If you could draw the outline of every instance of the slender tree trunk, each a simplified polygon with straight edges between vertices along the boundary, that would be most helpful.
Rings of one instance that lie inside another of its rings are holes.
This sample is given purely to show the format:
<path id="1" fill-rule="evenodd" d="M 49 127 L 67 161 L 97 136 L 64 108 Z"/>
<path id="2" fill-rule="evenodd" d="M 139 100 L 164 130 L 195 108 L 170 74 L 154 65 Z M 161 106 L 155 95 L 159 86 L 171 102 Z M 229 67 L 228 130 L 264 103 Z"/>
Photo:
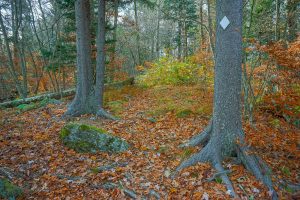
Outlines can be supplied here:
<path id="1" fill-rule="evenodd" d="M 4 24 L 2 15 L 1 10 L 1 6 L 0 8 L 0 24 L 2 31 L 4 39 L 5 46 L 8 56 L 8 63 L 9 61 L 8 69 L 11 76 L 13 80 L 17 90 L 19 94 L 22 98 L 25 98 L 26 96 L 24 93 L 22 86 L 18 78 L 18 76 L 15 70 L 13 59 L 13 58 L 9 44 L 9 41 L 5 25 Z"/>
<path id="2" fill-rule="evenodd" d="M 183 33 L 184 37 L 184 59 L 186 59 L 188 55 L 188 42 L 187 29 L 186 20 L 184 23 L 184 35 Z"/>
<path id="3" fill-rule="evenodd" d="M 46 19 L 43 8 L 41 1 L 42 0 L 38 0 L 38 5 L 41 12 L 41 14 L 43 21 L 44 26 L 45 26 L 47 38 L 48 44 L 48 48 L 51 49 L 51 45 L 49 31 L 48 33 L 49 29 L 48 28 Z"/>
<path id="4" fill-rule="evenodd" d="M 256 156 L 249 153 L 248 145 L 245 142 L 244 134 L 242 130 L 241 107 L 241 89 L 242 67 L 242 27 L 243 5 L 243 0 L 217 0 L 217 15 L 216 20 L 217 24 L 216 33 L 215 70 L 214 93 L 214 107 L 212 120 L 207 128 L 200 134 L 192 138 L 188 143 L 182 146 L 189 146 L 204 145 L 203 149 L 199 152 L 193 155 L 179 166 L 176 171 L 177 172 L 182 169 L 198 162 L 210 162 L 221 175 L 220 175 L 230 194 L 234 197 L 238 197 L 234 190 L 234 188 L 222 165 L 222 161 L 226 158 L 238 155 L 238 159 L 240 159 L 247 169 L 251 171 L 259 180 L 263 181 L 272 193 L 272 198 L 277 200 L 277 196 L 268 173 L 269 171 L 265 163 Z M 219 24 L 225 15 L 230 20 L 230 25 L 224 30 Z"/>
<path id="5" fill-rule="evenodd" d="M 134 0 L 134 11 L 135 21 L 136 35 L 137 55 L 137 64 L 140 65 L 141 63 L 140 47 L 140 39 L 139 26 L 138 17 L 137 4 L 137 0 Z"/>
<path id="6" fill-rule="evenodd" d="M 178 60 L 181 60 L 182 56 L 182 22 L 180 19 L 178 22 L 178 38 L 177 42 L 178 50 Z"/>
<path id="7" fill-rule="evenodd" d="M 113 64 L 114 65 L 112 69 L 111 70 L 111 80 L 114 80 L 114 72 L 116 69 L 116 64 L 115 60 L 117 52 L 116 53 L 117 36 L 118 19 L 118 14 L 119 0 L 114 0 L 114 24 L 113 37 L 112 56 L 111 61 Z"/>
<path id="8" fill-rule="evenodd" d="M 251 33 L 252 24 L 253 18 L 253 14 L 256 3 L 256 0 L 252 0 L 251 8 L 250 15 L 249 24 L 248 31 L 246 35 L 249 36 Z"/>
<path id="9" fill-rule="evenodd" d="M 161 11 L 160 8 L 161 10 L 160 5 L 160 0 L 158 0 L 157 3 L 158 7 L 157 8 L 157 20 L 156 35 L 156 58 L 159 59 L 160 57 L 160 16 Z"/>
<path id="10" fill-rule="evenodd" d="M 210 46 L 211 50 L 213 53 L 214 55 L 215 53 L 215 45 L 213 39 L 212 23 L 211 14 L 211 7 L 210 0 L 207 0 L 207 8 L 208 22 L 209 38 Z"/>
<path id="11" fill-rule="evenodd" d="M 156 42 L 155 37 L 156 39 L 155 33 L 153 33 L 151 39 L 151 60 L 154 60 L 156 58 L 155 53 L 155 44 Z"/>
<path id="12" fill-rule="evenodd" d="M 200 19 L 200 23 L 203 24 L 203 0 L 200 0 L 200 4 L 199 6 L 200 10 L 199 11 Z M 201 49 L 203 45 L 205 40 L 204 32 L 203 27 L 204 26 L 200 25 L 200 36 L 201 40 L 200 45 L 201 43 Z"/>
<path id="13" fill-rule="evenodd" d="M 297 11 L 297 7 L 299 4 L 298 0 L 287 0 L 287 18 L 288 36 L 288 41 L 292 41 L 296 39 L 297 33 L 297 24 L 299 20 L 298 21 Z"/>
<path id="14" fill-rule="evenodd" d="M 276 41 L 280 40 L 280 0 L 276 0 L 276 15 L 275 30 L 275 39 Z"/>
<path id="15" fill-rule="evenodd" d="M 29 0 L 27 1 L 31 12 L 32 25 L 34 34 L 36 37 L 38 44 L 39 51 L 41 52 L 42 56 L 43 65 L 46 66 L 47 61 L 44 55 L 42 54 L 43 44 L 38 34 L 37 29 L 35 25 L 35 19 L 33 9 L 31 2 L 31 0 Z M 55 92 L 55 83 L 52 77 L 50 72 L 47 69 L 47 74 L 50 80 L 52 86 Z"/>

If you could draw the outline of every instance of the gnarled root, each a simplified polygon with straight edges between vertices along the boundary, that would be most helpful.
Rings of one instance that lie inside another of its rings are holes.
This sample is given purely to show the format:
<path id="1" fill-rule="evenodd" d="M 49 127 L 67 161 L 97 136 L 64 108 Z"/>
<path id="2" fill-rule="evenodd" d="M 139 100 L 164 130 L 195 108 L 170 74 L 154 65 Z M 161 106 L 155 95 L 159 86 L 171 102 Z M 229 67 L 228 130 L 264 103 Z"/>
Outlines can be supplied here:
<path id="1" fill-rule="evenodd" d="M 94 111 L 85 111 L 85 109 L 80 107 L 81 106 L 70 106 L 68 110 L 66 112 L 62 117 L 62 119 L 68 119 L 73 117 L 77 117 L 83 114 L 89 113 L 92 114 L 96 114 L 96 117 L 106 118 L 107 119 L 113 120 L 117 120 L 119 119 L 115 117 L 107 112 L 102 108 L 98 109 L 99 110 L 95 109 Z"/>
<path id="2" fill-rule="evenodd" d="M 212 130 L 212 120 L 207 127 L 199 134 L 198 134 L 190 139 L 187 143 L 182 144 L 179 146 L 180 148 L 193 147 L 199 145 L 204 145 L 209 141 Z"/>
<path id="3" fill-rule="evenodd" d="M 273 187 L 272 181 L 270 176 L 271 172 L 267 165 L 262 159 L 255 155 L 249 153 L 249 147 L 245 146 L 241 146 L 237 145 L 237 151 L 239 159 L 241 160 L 243 164 L 246 168 L 249 171 L 259 180 L 263 182 L 268 188 L 270 193 L 273 200 L 278 199 L 277 193 L 276 192 Z"/>
<path id="4" fill-rule="evenodd" d="M 102 108 L 98 110 L 96 114 L 97 117 L 106 118 L 107 119 L 114 120 L 118 120 L 118 118 L 114 117 L 114 116 L 107 112 L 103 109 Z"/>
<path id="5" fill-rule="evenodd" d="M 194 165 L 198 162 L 210 162 L 214 167 L 221 178 L 223 182 L 226 186 L 228 191 L 232 197 L 238 197 L 230 180 L 222 165 L 222 157 L 221 153 L 217 149 L 211 138 L 212 123 L 200 135 L 204 134 L 202 137 L 194 138 L 189 142 L 187 146 L 192 146 L 202 144 L 204 140 L 207 144 L 201 151 L 193 155 L 189 158 L 181 163 L 177 168 L 171 177 L 174 178 L 179 171 L 187 167 Z M 272 182 L 270 176 L 270 171 L 267 165 L 257 156 L 248 154 L 248 147 L 247 147 L 237 145 L 236 152 L 237 156 L 238 154 L 238 159 L 245 165 L 246 169 L 253 173 L 257 179 L 263 182 L 268 188 L 272 196 L 271 195 L 272 200 L 277 200 L 278 198 L 276 191 L 274 190 Z M 243 139 L 243 135 L 241 134 L 239 139 Z"/>

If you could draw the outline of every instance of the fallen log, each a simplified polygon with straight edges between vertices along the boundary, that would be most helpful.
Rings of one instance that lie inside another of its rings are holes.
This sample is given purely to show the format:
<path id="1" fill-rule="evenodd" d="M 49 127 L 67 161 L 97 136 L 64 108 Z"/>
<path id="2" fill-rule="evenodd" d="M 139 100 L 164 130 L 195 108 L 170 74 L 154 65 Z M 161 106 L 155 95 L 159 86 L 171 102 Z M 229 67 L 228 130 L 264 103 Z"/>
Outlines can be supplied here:
<path id="1" fill-rule="evenodd" d="M 26 104 L 34 102 L 41 101 L 46 98 L 59 99 L 70 96 L 75 95 L 76 89 L 74 88 L 73 88 L 60 92 L 43 94 L 36 96 L 31 97 L 23 99 L 19 99 L 0 103 L 0 108 L 16 107 L 17 106 L 22 104 Z M 105 84 L 105 87 L 110 88 L 119 88 L 126 85 L 130 85 L 134 84 L 134 78 L 130 78 L 124 81 L 107 84 Z"/>

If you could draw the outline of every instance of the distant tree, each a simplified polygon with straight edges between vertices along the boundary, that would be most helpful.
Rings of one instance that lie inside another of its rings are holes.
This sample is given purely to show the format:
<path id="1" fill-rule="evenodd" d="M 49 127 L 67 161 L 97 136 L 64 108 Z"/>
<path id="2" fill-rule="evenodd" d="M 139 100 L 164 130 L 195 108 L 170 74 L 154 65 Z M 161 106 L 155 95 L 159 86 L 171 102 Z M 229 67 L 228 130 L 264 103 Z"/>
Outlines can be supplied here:
<path id="1" fill-rule="evenodd" d="M 299 9 L 297 13 L 297 11 L 300 7 L 300 2 L 297 0 L 287 0 L 287 20 L 288 36 L 288 40 L 291 41 L 295 40 L 297 36 L 297 29 L 299 21 Z"/>
<path id="2" fill-rule="evenodd" d="M 165 19 L 170 20 L 177 22 L 177 35 L 175 38 L 175 40 L 177 44 L 177 55 L 178 59 L 184 58 L 188 56 L 189 52 L 188 43 L 188 39 L 193 37 L 194 31 L 197 26 L 196 22 L 198 17 L 196 12 L 196 8 L 197 8 L 195 0 L 165 0 L 164 3 L 163 7 L 165 18 Z"/>
<path id="3" fill-rule="evenodd" d="M 251 172 L 268 187 L 272 194 L 272 199 L 277 199 L 276 193 L 272 186 L 272 182 L 269 176 L 269 170 L 265 163 L 257 156 L 249 153 L 249 148 L 245 142 L 245 136 L 242 129 L 241 110 L 241 89 L 242 67 L 242 28 L 243 0 L 217 0 L 217 10 L 216 47 L 216 51 L 214 91 L 214 105 L 213 116 L 210 125 L 200 134 L 192 138 L 185 146 L 189 146 L 204 145 L 204 148 L 199 152 L 193 155 L 179 166 L 176 170 L 176 172 L 184 168 L 199 162 L 209 162 L 215 167 L 217 171 L 221 173 L 221 177 L 231 195 L 237 197 L 233 186 L 222 165 L 222 161 L 226 158 L 236 156 L 245 166 Z M 225 15 L 230 21 L 229 26 L 224 30 L 219 24 Z"/>

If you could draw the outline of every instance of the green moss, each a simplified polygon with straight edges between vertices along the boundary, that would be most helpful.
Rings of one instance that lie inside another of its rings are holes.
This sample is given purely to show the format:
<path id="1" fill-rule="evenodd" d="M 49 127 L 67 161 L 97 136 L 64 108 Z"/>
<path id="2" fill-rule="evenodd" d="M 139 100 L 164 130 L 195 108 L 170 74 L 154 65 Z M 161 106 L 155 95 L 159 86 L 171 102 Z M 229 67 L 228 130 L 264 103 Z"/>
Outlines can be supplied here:
<path id="1" fill-rule="evenodd" d="M 93 174 L 98 174 L 101 170 L 97 167 L 92 168 L 90 169 Z"/>
<path id="2" fill-rule="evenodd" d="M 216 177 L 215 180 L 217 183 L 221 184 L 222 183 L 222 179 L 220 177 Z"/>
<path id="3" fill-rule="evenodd" d="M 166 153 L 167 152 L 169 148 L 168 147 L 163 145 L 164 146 L 160 146 L 158 150 L 157 151 L 157 152 L 162 153 Z"/>
<path id="4" fill-rule="evenodd" d="M 270 124 L 275 128 L 279 128 L 280 126 L 280 120 L 278 119 L 274 119 L 270 121 Z"/>
<path id="5" fill-rule="evenodd" d="M 0 179 L 0 197 L 4 198 L 5 199 L 15 199 L 23 194 L 22 189 L 17 186 L 16 186 L 6 179 Z"/>
<path id="6" fill-rule="evenodd" d="M 91 143 L 88 142 L 83 140 L 78 140 L 80 141 L 71 141 L 73 142 L 69 141 L 64 143 L 66 146 L 70 148 L 75 150 L 76 152 L 83 153 L 94 151 L 93 150 L 97 147 Z"/>
<path id="7" fill-rule="evenodd" d="M 35 103 L 32 103 L 28 104 L 21 104 L 17 106 L 17 109 L 23 112 L 35 109 L 37 106 Z"/>
<path id="8" fill-rule="evenodd" d="M 64 127 L 64 128 L 61 129 L 60 134 L 60 139 L 62 139 L 62 140 L 67 137 L 70 133 L 70 130 Z"/>
<path id="9" fill-rule="evenodd" d="M 64 125 L 66 126 L 62 128 L 60 132 L 60 138 L 63 139 L 67 137 L 71 132 L 72 130 L 87 131 L 94 131 L 100 134 L 106 133 L 107 135 L 107 132 L 105 130 L 98 128 L 97 127 L 83 124 L 72 123 L 68 123 L 70 124 Z"/>
<path id="10" fill-rule="evenodd" d="M 291 174 L 291 173 L 288 167 L 283 166 L 281 170 L 285 175 L 290 176 Z"/>
<path id="11" fill-rule="evenodd" d="M 189 109 L 185 109 L 183 110 L 182 110 L 176 113 L 176 117 L 180 118 L 184 118 L 190 116 L 193 112 Z"/>
<path id="12" fill-rule="evenodd" d="M 189 157 L 191 157 L 189 156 L 193 153 L 193 149 L 190 149 L 189 148 L 185 149 L 180 155 L 180 157 L 183 161 L 184 160 Z"/>
<path id="13" fill-rule="evenodd" d="M 106 131 L 97 127 L 83 124 L 78 124 L 78 130 L 83 131 L 95 131 L 99 133 L 99 134 L 104 133 L 106 133 Z"/>
<path id="14" fill-rule="evenodd" d="M 112 113 L 116 114 L 120 114 L 124 109 L 124 105 L 125 101 L 121 100 L 116 100 L 118 101 L 111 101 L 107 103 L 107 105 L 112 112 Z"/>
<path id="15" fill-rule="evenodd" d="M 60 133 L 60 137 L 64 145 L 70 148 L 75 150 L 77 152 L 82 153 L 89 152 L 94 153 L 97 151 L 116 152 L 123 151 L 127 149 L 129 145 L 124 141 L 117 137 L 113 136 L 109 134 L 104 130 L 96 127 L 84 124 L 71 123 L 66 125 L 62 129 Z"/>

